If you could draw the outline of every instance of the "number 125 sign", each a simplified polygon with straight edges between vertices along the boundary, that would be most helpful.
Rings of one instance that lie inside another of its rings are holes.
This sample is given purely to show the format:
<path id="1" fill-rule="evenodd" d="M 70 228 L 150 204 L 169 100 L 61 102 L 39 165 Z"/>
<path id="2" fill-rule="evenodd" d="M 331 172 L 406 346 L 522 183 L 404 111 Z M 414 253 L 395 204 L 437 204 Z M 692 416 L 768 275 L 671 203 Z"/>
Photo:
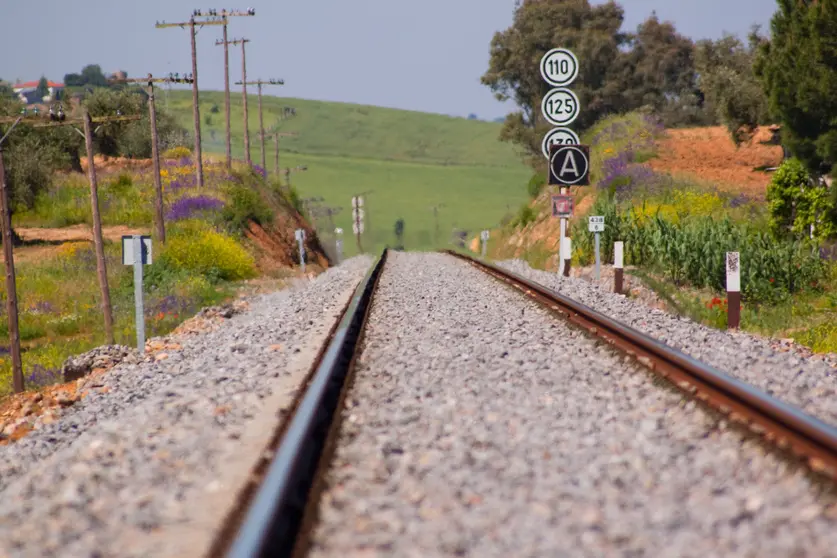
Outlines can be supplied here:
<path id="1" fill-rule="evenodd" d="M 554 88 L 543 99 L 541 108 L 543 116 L 552 124 L 558 126 L 565 126 L 570 124 L 578 117 L 580 110 L 579 101 L 575 93 L 568 89 L 564 88 Z"/>

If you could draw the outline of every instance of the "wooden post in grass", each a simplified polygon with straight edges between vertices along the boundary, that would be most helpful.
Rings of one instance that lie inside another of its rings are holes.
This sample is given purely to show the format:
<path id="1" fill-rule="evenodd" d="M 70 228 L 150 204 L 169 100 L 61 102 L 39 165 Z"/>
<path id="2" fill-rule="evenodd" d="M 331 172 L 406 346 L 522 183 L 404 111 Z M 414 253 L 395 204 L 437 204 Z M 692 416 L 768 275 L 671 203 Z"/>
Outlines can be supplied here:
<path id="1" fill-rule="evenodd" d="M 16 288 L 16 280 L 14 264 L 10 216 L 7 187 L 3 157 L 2 139 L 0 141 L 0 225 L 2 225 L 2 237 L 6 287 L 7 295 L 6 305 L 8 321 L 10 348 L 10 352 L 12 363 L 13 387 L 15 394 L 24 391 L 24 383 L 20 345 Z"/>
<path id="2" fill-rule="evenodd" d="M 101 302 L 104 320 L 106 343 L 112 346 L 114 342 L 113 319 L 103 241 L 101 221 L 99 209 L 97 181 L 94 161 L 93 140 L 93 130 L 92 121 L 89 112 L 85 111 L 83 122 L 88 165 L 88 175 L 90 187 L 93 224 L 93 237 L 97 263 L 97 269 L 102 298 Z"/>
<path id="3" fill-rule="evenodd" d="M 740 305 L 741 301 L 740 284 L 740 252 L 726 252 L 726 279 L 728 315 L 728 329 L 737 329 L 740 325 Z"/>
<path id="4" fill-rule="evenodd" d="M 623 253 L 624 245 L 623 241 L 616 241 L 614 244 L 614 293 L 618 294 L 622 294 L 623 288 Z"/>

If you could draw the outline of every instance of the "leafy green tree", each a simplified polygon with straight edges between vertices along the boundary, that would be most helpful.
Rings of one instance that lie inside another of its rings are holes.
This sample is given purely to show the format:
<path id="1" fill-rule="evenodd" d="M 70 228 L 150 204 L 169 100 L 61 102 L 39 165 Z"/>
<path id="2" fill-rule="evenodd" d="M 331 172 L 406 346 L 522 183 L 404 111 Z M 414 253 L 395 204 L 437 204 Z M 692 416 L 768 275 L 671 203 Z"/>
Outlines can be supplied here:
<path id="1" fill-rule="evenodd" d="M 654 12 L 648 19 L 638 26 L 636 33 L 628 36 L 628 43 L 613 71 L 622 85 L 622 93 L 625 105 L 630 108 L 649 107 L 663 118 L 667 126 L 701 125 L 711 122 L 703 110 L 703 97 L 697 87 L 697 76 L 694 65 L 694 44 L 690 39 L 678 33 L 671 22 L 660 22 Z"/>
<path id="2" fill-rule="evenodd" d="M 500 139 L 520 145 L 523 153 L 533 165 L 542 164 L 543 158 L 540 146 L 543 135 L 551 127 L 540 114 L 540 101 L 551 88 L 540 76 L 538 61 L 550 49 L 558 46 L 572 49 L 580 61 L 579 77 L 571 87 L 578 96 L 583 110 L 573 125 L 577 129 L 584 129 L 607 113 L 623 110 L 625 106 L 618 83 L 607 78 L 627 38 L 620 30 L 623 22 L 623 9 L 611 0 L 603 5 L 591 6 L 588 0 L 526 0 L 516 7 L 511 27 L 495 34 L 491 42 L 489 68 L 480 80 L 491 89 L 499 101 L 513 100 L 521 109 L 506 116 Z"/>
<path id="3" fill-rule="evenodd" d="M 837 0 L 778 0 L 779 7 L 771 22 L 771 38 L 761 43 L 755 66 L 755 73 L 765 88 L 771 112 L 782 122 L 782 137 L 788 148 L 817 176 L 833 170 L 837 159 L 837 63 Z"/>
<path id="4" fill-rule="evenodd" d="M 109 156 L 123 156 L 133 158 L 147 158 L 151 156 L 151 148 L 150 125 L 147 102 L 147 94 L 139 88 L 117 90 L 113 89 L 97 89 L 84 100 L 84 104 L 92 116 L 113 116 L 119 113 L 123 115 L 142 115 L 139 121 L 109 123 L 103 124 L 94 138 L 94 147 L 97 153 Z M 175 118 L 159 106 L 157 112 L 157 120 L 158 136 L 162 139 L 181 133 L 181 129 Z"/>
<path id="5" fill-rule="evenodd" d="M 779 237 L 790 233 L 798 237 L 812 236 L 817 239 L 824 239 L 833 236 L 837 231 L 834 218 L 835 204 L 826 187 L 813 180 L 802 162 L 795 158 L 784 162 L 774 174 L 768 187 L 767 194 L 771 231 Z"/>
<path id="6" fill-rule="evenodd" d="M 704 40 L 697 43 L 695 55 L 696 66 L 699 77 L 699 86 L 719 122 L 726 126 L 736 144 L 748 139 L 755 126 L 766 123 L 768 114 L 766 98 L 754 72 L 755 54 L 762 39 L 758 34 L 758 28 L 753 29 L 747 46 L 735 36 L 727 35 L 715 41 Z"/>
<path id="7" fill-rule="evenodd" d="M 45 97 L 49 95 L 49 88 L 47 79 L 43 75 L 39 81 L 35 91 L 39 101 Z"/>

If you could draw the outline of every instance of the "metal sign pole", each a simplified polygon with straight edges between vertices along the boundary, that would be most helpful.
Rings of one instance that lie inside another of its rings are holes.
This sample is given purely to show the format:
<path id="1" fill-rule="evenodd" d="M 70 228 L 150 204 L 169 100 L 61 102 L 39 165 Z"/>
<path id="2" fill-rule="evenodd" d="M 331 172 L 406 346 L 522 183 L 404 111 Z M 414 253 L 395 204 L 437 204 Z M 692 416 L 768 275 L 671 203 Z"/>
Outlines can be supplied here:
<path id="1" fill-rule="evenodd" d="M 594 235 L 595 247 L 595 276 L 597 283 L 600 279 L 600 233 L 597 231 Z"/>
<path id="2" fill-rule="evenodd" d="M 145 329 L 144 318 L 143 295 L 143 244 L 141 235 L 132 235 L 133 251 L 134 258 L 133 261 L 134 274 L 135 314 L 137 345 L 138 350 L 143 354 L 145 346 Z"/>
<path id="3" fill-rule="evenodd" d="M 560 219 L 559 253 L 559 259 L 558 274 L 561 275 L 563 274 L 564 266 L 564 258 L 565 260 L 564 251 L 564 242 L 567 220 L 566 218 L 562 217 Z"/>
<path id="4" fill-rule="evenodd" d="M 342 261 L 343 255 L 342 253 L 343 245 L 342 235 L 343 231 L 342 228 L 336 228 L 335 231 L 336 237 L 335 244 L 336 246 L 337 262 L 339 265 Z"/>

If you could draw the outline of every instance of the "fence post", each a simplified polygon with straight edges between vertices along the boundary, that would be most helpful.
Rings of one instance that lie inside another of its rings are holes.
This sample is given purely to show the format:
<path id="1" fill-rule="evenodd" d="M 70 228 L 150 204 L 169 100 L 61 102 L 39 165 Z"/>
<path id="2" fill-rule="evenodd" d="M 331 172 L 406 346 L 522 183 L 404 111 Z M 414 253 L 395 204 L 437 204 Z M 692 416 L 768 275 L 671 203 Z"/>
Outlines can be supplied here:
<path id="1" fill-rule="evenodd" d="M 726 252 L 726 278 L 728 317 L 728 329 L 738 329 L 740 324 L 740 305 L 741 301 L 740 284 L 740 252 Z"/>
<path id="2" fill-rule="evenodd" d="M 614 293 L 618 294 L 622 294 L 623 286 L 623 248 L 624 246 L 623 241 L 616 241 L 614 244 Z"/>

